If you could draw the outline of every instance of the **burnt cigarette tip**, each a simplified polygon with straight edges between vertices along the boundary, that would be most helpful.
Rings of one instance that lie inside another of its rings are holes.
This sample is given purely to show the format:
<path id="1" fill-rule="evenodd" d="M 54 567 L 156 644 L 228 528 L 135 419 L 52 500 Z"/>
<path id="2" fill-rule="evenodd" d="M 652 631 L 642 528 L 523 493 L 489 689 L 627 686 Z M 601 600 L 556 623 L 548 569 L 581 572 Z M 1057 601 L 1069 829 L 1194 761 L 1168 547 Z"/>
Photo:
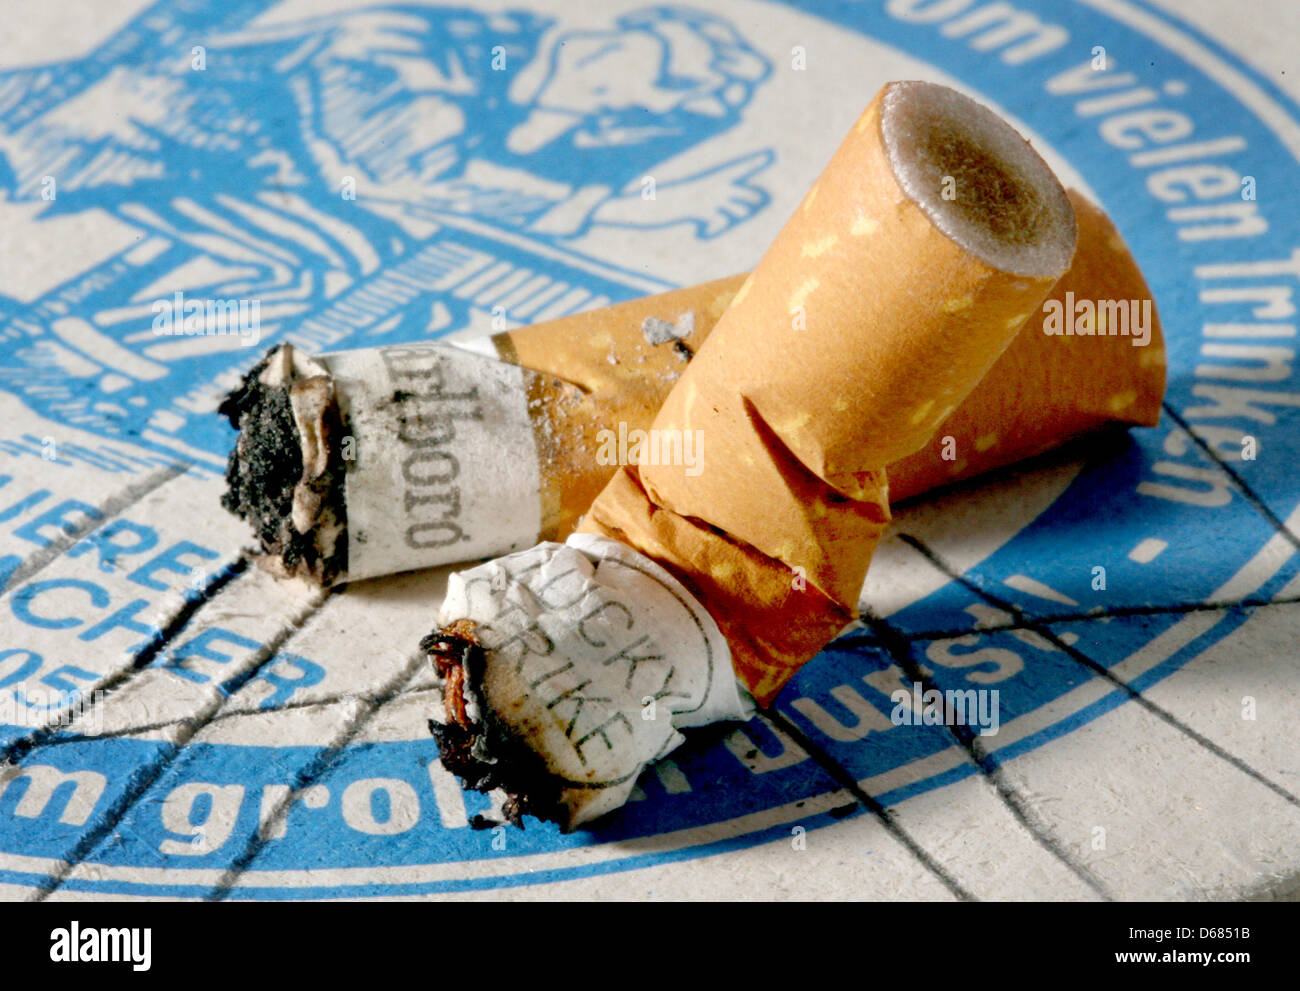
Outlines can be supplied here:
<path id="1" fill-rule="evenodd" d="M 572 830 L 571 814 L 563 799 L 564 784 L 548 770 L 543 759 L 534 750 L 514 737 L 494 716 L 482 699 L 481 682 L 487 650 L 481 643 L 472 620 L 459 620 L 435 629 L 420 641 L 419 648 L 429 657 L 441 682 L 444 720 L 430 719 L 427 724 L 438 748 L 440 763 L 470 790 L 502 795 L 498 811 L 503 820 L 523 829 L 525 815 L 559 824 L 565 833 Z M 499 824 L 484 816 L 480 829 Z"/>
<path id="2" fill-rule="evenodd" d="M 220 500 L 225 508 L 251 525 L 261 553 L 258 561 L 278 575 L 307 577 L 328 584 L 346 571 L 347 540 L 340 538 L 346 526 L 343 492 L 343 468 L 336 441 L 343 433 L 338 409 L 319 369 L 311 359 L 296 354 L 291 345 L 284 344 L 270 350 L 218 407 L 239 433 L 226 465 L 227 489 Z"/>

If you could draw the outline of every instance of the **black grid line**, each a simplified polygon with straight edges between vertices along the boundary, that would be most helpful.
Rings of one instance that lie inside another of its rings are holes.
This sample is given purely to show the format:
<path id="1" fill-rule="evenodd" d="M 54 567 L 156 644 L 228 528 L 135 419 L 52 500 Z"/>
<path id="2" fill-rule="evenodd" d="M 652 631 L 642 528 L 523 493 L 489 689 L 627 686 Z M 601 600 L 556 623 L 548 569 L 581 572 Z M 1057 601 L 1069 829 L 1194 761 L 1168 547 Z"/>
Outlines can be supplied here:
<path id="1" fill-rule="evenodd" d="M 978 624 L 972 627 L 918 631 L 894 630 L 898 635 L 909 642 L 955 639 L 975 633 L 980 634 L 1030 630 L 1035 623 L 1050 625 L 1069 623 L 1104 621 L 1115 618 L 1179 615 L 1201 612 L 1252 610 L 1265 607 L 1300 604 L 1300 595 L 1272 598 L 1249 596 L 1236 600 L 1220 600 L 1191 603 L 1148 606 L 1112 606 L 1086 612 L 1051 614 L 1034 614 L 1033 619 L 1019 620 L 1012 619 L 1004 623 Z M 859 631 L 853 631 L 843 634 L 839 641 L 840 645 L 851 645 L 869 636 Z"/>
<path id="2" fill-rule="evenodd" d="M 117 519 L 122 513 L 173 479 L 184 474 L 191 466 L 186 463 L 178 462 L 153 472 L 95 506 L 100 515 L 63 531 L 46 545 L 35 550 L 17 566 L 0 592 L 0 597 L 18 588 L 54 562 L 79 541 Z"/>
<path id="3" fill-rule="evenodd" d="M 266 707 L 222 709 L 205 721 L 197 722 L 195 716 L 184 716 L 173 719 L 125 727 L 109 732 L 96 733 L 88 732 L 84 733 L 66 732 L 58 737 L 43 742 L 41 747 L 46 747 L 108 739 L 122 739 L 181 726 L 204 728 L 230 720 L 244 717 L 297 711 L 357 702 L 370 704 L 378 701 L 380 697 L 375 693 L 349 692 L 299 700 Z M 416 688 L 405 688 L 394 697 L 399 698 L 432 690 L 432 686 Z"/>
<path id="4" fill-rule="evenodd" d="M 100 824 L 82 835 L 60 869 L 39 884 L 33 901 L 44 901 L 58 889 L 80 863 L 84 862 L 103 842 L 111 837 L 130 811 L 148 792 L 152 786 L 184 753 L 189 743 L 221 708 L 223 702 L 218 702 L 207 716 L 195 724 L 184 724 L 174 749 L 160 760 L 137 769 L 131 784 L 111 809 L 107 810 Z M 232 695 L 274 659 L 284 645 L 329 598 L 333 590 L 325 589 L 256 653 L 257 661 L 232 682 Z"/>
<path id="5" fill-rule="evenodd" d="M 1105 667 L 1066 642 L 1049 627 L 1028 618 L 1017 605 L 994 595 L 955 571 L 936 553 L 916 537 L 901 533 L 899 537 L 920 552 L 938 569 L 990 604 L 1018 616 L 1025 622 L 1026 628 L 1042 636 L 1074 660 L 1110 683 L 1147 711 L 1234 768 L 1248 775 L 1291 804 L 1300 807 L 1300 798 L 1247 763 L 1229 752 L 1185 723 L 1172 713 L 1151 701 Z"/>
<path id="6" fill-rule="evenodd" d="M 1002 765 L 990 754 L 970 727 L 956 722 L 951 712 L 946 712 L 945 728 L 985 779 L 1011 815 L 1029 834 L 1033 841 L 1057 860 L 1103 900 L 1113 901 L 1114 897 L 1098 878 L 1058 843 L 1042 823 L 1038 821 L 1007 779 Z M 921 684 L 923 691 L 939 690 L 913 657 L 909 639 L 885 621 L 868 614 L 864 620 L 874 631 L 885 650 L 912 682 Z"/>
<path id="7" fill-rule="evenodd" d="M 1197 434 L 1193 431 L 1187 422 L 1166 400 L 1162 405 L 1165 411 L 1207 457 L 1225 473 L 1251 506 L 1272 525 L 1277 533 L 1282 535 L 1300 552 L 1300 537 L 1293 533 L 1258 494 L 1250 487 L 1236 470 L 1232 468 Z"/>
<path id="8" fill-rule="evenodd" d="M 250 561 L 248 553 L 241 553 L 235 560 L 209 578 L 195 594 L 187 595 L 177 611 L 134 656 L 131 667 L 138 670 L 148 667 L 186 628 L 196 614 L 225 590 L 227 586 L 247 571 Z"/>
<path id="9" fill-rule="evenodd" d="M 898 821 L 894 813 L 865 790 L 852 773 L 843 768 L 832 756 L 819 746 L 788 717 L 772 706 L 762 713 L 800 746 L 827 774 L 880 822 L 885 830 L 896 840 L 960 901 L 979 901 L 974 895 L 968 891 L 910 835 Z"/>
<path id="10" fill-rule="evenodd" d="M 288 814 L 300 791 L 310 786 L 334 768 L 343 755 L 347 746 L 356 739 L 384 705 L 400 696 L 408 684 L 423 674 L 429 660 L 423 651 L 416 651 L 403 668 L 381 688 L 374 700 L 362 702 L 362 710 L 335 738 L 323 752 L 300 769 L 287 796 L 279 802 L 267 820 L 268 824 L 276 822 Z M 241 853 L 232 859 L 213 890 L 206 896 L 206 900 L 215 901 L 225 900 L 267 842 L 259 827 L 254 829 Z"/>
<path id="11" fill-rule="evenodd" d="M 129 663 L 111 673 L 95 685 L 92 692 L 99 697 L 96 703 L 100 705 L 129 685 L 136 676 L 150 664 L 155 657 L 185 629 L 191 619 L 233 581 L 246 571 L 248 564 L 247 556 L 241 555 L 225 567 L 210 575 L 202 588 L 192 595 L 186 596 L 179 609 L 134 656 Z M 36 749 L 58 741 L 66 728 L 57 720 L 12 741 L 0 750 L 0 766 L 21 760 Z"/>

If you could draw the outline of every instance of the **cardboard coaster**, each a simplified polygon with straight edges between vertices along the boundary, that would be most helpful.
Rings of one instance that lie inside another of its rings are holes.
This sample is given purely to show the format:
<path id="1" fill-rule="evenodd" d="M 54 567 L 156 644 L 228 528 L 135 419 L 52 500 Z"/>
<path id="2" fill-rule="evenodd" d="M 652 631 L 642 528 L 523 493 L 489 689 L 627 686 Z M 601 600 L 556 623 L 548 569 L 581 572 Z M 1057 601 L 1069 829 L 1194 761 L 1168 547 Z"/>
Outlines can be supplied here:
<path id="1" fill-rule="evenodd" d="M 1299 864 L 1286 743 L 1297 718 L 1287 646 L 1293 639 L 1296 386 L 1290 347 L 1294 228 L 1298 111 L 1270 5 L 1247 19 L 1225 5 L 1197 30 L 1145 2 L 1015 3 L 1020 34 L 989 20 L 994 4 L 797 7 L 732 1 L 672 12 L 635 5 L 535 4 L 537 21 L 478 8 L 427 6 L 378 12 L 244 0 L 192 10 L 167 2 L 84 15 L 71 33 L 52 0 L 3 46 L 4 261 L 0 268 L 3 575 L 0 705 L 15 702 L 6 745 L 33 741 L 0 775 L 0 883 L 5 897 L 695 897 L 700 895 L 917 898 L 1226 898 L 1285 891 Z M 472 338 L 751 269 L 875 88 L 891 77 L 951 82 L 1008 115 L 1067 181 L 1105 208 L 1147 275 L 1168 335 L 1170 392 L 1163 425 L 1125 447 L 1073 454 L 945 496 L 939 522 L 927 502 L 905 508 L 898 526 L 973 581 L 958 588 L 915 547 L 887 537 L 866 599 L 905 633 L 936 633 L 944 647 L 918 659 L 950 688 L 998 689 L 1030 723 L 1001 720 L 1009 751 L 980 764 L 947 727 L 888 723 L 895 704 L 860 679 L 896 662 L 855 638 L 813 660 L 776 700 L 788 723 L 758 719 L 719 739 L 702 739 L 641 779 L 626 809 L 596 832 L 565 835 L 539 824 L 506 837 L 468 825 L 488 804 L 455 806 L 426 727 L 429 681 L 384 700 L 442 594 L 441 574 L 359 583 L 321 601 L 248 568 L 221 582 L 248 538 L 217 504 L 230 434 L 212 410 L 263 348 L 287 339 L 311 354 L 459 333 Z M 190 297 L 262 302 L 257 348 L 232 335 L 155 335 L 152 305 Z M 993 588 L 1107 671 L 1137 657 L 1135 690 L 1178 720 L 1171 724 L 1069 653 L 1006 630 L 973 588 Z M 175 816 L 196 788 L 244 787 L 233 829 L 200 863 L 162 842 L 192 843 L 208 799 Z M 49 739 L 54 716 L 119 677 L 99 706 L 118 735 Z M 310 115 L 296 99 L 326 77 L 344 80 L 330 114 Z M 285 833 L 255 840 L 266 787 L 270 809 L 287 808 Z M 212 722 L 225 681 L 255 713 Z M 188 715 L 203 747 L 143 727 Z M 36 537 L 25 527 L 69 499 L 98 510 L 44 522 Z M 466 72 L 454 94 L 426 84 L 447 76 L 453 51 Z M 163 627 L 154 663 L 136 672 L 129 659 Z M 367 93 L 397 93 L 393 118 L 374 115 Z M 373 48 L 411 50 L 415 63 L 381 65 Z M 626 82 L 630 111 L 592 89 Z M 1106 602 L 1090 600 L 1096 566 L 1107 568 Z M 897 815 L 891 828 L 842 779 Z M 502 71 L 467 55 L 506 47 Z M 1226 457 L 1253 437 L 1254 461 Z M 167 480 L 177 459 L 191 461 L 191 474 Z M 394 155 L 395 134 L 422 155 Z M 1133 611 L 1168 608 L 1155 623 Z"/>

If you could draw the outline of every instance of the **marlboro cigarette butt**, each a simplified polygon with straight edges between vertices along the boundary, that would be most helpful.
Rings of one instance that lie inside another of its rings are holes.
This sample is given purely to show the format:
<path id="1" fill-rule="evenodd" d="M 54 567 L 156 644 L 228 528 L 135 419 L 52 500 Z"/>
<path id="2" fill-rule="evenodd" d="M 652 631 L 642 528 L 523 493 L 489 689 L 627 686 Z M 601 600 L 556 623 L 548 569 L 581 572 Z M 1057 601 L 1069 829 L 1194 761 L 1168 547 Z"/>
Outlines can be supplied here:
<path id="1" fill-rule="evenodd" d="M 545 795 L 542 807 L 571 827 L 622 801 L 622 787 L 674 741 L 666 729 L 645 740 L 625 727 L 638 713 L 633 677 L 664 681 L 659 692 L 672 721 L 695 693 L 673 690 L 705 669 L 704 650 L 665 646 L 666 636 L 638 614 L 631 599 L 610 596 L 599 577 L 615 546 L 626 568 L 659 569 L 676 580 L 726 641 L 734 674 L 759 703 L 768 704 L 791 675 L 853 618 L 869 559 L 889 517 L 886 465 L 918 452 L 988 371 L 1066 270 L 1076 247 L 1076 221 L 1066 193 L 1036 152 L 992 112 L 944 86 L 897 82 L 878 94 L 736 296 L 670 393 L 649 429 L 678 453 L 618 469 L 567 546 L 545 545 L 452 576 L 439 622 L 475 636 L 455 657 L 437 653 L 446 702 L 444 720 L 460 738 L 447 766 L 469 782 L 490 783 L 514 796 Z M 503 740 L 538 757 L 525 767 L 493 756 Z M 698 438 L 699 463 L 683 459 L 687 436 Z M 628 662 L 627 684 L 609 674 Z"/>
<path id="2" fill-rule="evenodd" d="M 242 430 L 228 465 L 225 506 L 253 522 L 269 564 L 280 573 L 313 575 L 325 582 L 391 573 L 498 553 L 503 545 L 523 548 L 535 542 L 541 527 L 538 497 L 539 458 L 530 403 L 541 376 L 505 362 L 446 345 L 419 345 L 342 352 L 311 358 L 287 345 L 276 349 L 254 369 L 221 408 Z M 550 388 L 558 405 L 566 386 Z"/>
<path id="3" fill-rule="evenodd" d="M 477 554 L 499 554 L 540 539 L 564 539 L 609 480 L 629 444 L 644 430 L 747 277 L 743 274 L 495 335 L 473 344 L 483 352 L 467 356 L 445 344 L 415 344 L 310 358 L 288 346 L 277 348 L 224 407 L 241 434 L 230 463 L 227 506 L 253 523 L 267 564 L 280 573 L 301 574 L 329 584 L 473 558 L 462 515 L 477 510 L 490 519 L 477 526 Z M 1022 460 L 1109 424 L 1154 424 L 1165 382 L 1163 344 L 1153 308 L 1147 345 L 1137 349 L 1111 325 L 1109 336 L 1078 338 L 1043 334 L 1039 308 L 975 389 L 937 429 L 927 446 L 887 467 L 893 503 Z M 446 413 L 453 418 L 445 452 L 469 467 L 477 462 L 473 433 L 454 430 L 456 406 L 424 395 L 439 363 L 477 385 L 481 372 L 515 390 L 515 422 L 529 421 L 534 446 L 515 464 L 536 465 L 536 477 L 515 473 L 519 491 L 480 484 L 476 491 L 443 472 L 412 467 L 415 484 L 401 475 L 400 466 L 428 439 L 411 434 L 410 424 Z M 1051 298 L 1150 302 L 1150 293 L 1133 258 L 1103 211 L 1071 192 L 1080 234 L 1073 264 L 1052 290 Z M 517 374 L 489 363 L 492 357 L 527 370 Z"/>

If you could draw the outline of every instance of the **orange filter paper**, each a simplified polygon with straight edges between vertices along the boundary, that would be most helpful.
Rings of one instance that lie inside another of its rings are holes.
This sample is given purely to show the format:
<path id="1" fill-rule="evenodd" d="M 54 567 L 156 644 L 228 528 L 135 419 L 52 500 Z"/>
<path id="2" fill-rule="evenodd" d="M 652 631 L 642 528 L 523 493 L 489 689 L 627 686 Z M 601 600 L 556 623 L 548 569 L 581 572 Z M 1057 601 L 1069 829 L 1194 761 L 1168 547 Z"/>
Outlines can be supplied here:
<path id="1" fill-rule="evenodd" d="M 748 276 L 741 274 L 502 333 L 492 338 L 501 358 L 546 375 L 535 380 L 538 448 L 546 470 L 542 472 L 544 539 L 565 539 L 615 470 L 597 458 L 609 431 L 646 429 L 686 366 L 684 361 L 703 344 Z M 1136 348 L 1128 337 L 1101 333 L 1096 336 L 1049 336 L 1043 332 L 1043 308 L 1035 310 L 994 365 L 922 448 L 888 465 L 889 493 L 893 503 L 1024 460 L 1109 425 L 1155 425 L 1164 391 L 1165 351 L 1155 306 L 1149 344 Z M 1069 191 L 1078 226 L 1078 247 L 1070 267 L 1048 297 L 1065 303 L 1070 292 L 1074 299 L 1151 301 L 1151 294 L 1135 261 L 1107 214 L 1076 191 Z M 648 324 L 674 327 L 679 336 L 652 345 L 643 330 Z M 560 382 L 572 383 L 581 391 L 565 390 Z"/>
<path id="2" fill-rule="evenodd" d="M 920 452 L 993 366 L 1067 269 L 1075 240 L 1074 220 L 1065 193 L 1035 155 L 1036 181 L 1016 182 L 981 143 L 984 134 L 1009 131 L 988 111 L 938 86 L 893 83 L 878 94 L 736 296 L 667 398 L 651 428 L 667 436 L 699 432 L 703 469 L 694 473 L 679 463 L 621 468 L 593 505 L 580 531 L 616 538 L 663 565 L 698 597 L 728 639 L 736 672 L 761 705 L 769 703 L 793 673 L 852 620 L 871 554 L 890 517 L 886 466 Z M 955 210 L 1015 245 L 1029 244 L 1048 221 L 1056 223 L 1056 247 L 1030 264 L 994 265 L 944 232 L 917 198 L 900 184 L 882 116 L 915 96 L 948 107 L 944 133 L 921 131 L 917 153 L 937 183 L 952 177 L 959 192 Z M 977 421 L 977 437 L 992 427 Z"/>

